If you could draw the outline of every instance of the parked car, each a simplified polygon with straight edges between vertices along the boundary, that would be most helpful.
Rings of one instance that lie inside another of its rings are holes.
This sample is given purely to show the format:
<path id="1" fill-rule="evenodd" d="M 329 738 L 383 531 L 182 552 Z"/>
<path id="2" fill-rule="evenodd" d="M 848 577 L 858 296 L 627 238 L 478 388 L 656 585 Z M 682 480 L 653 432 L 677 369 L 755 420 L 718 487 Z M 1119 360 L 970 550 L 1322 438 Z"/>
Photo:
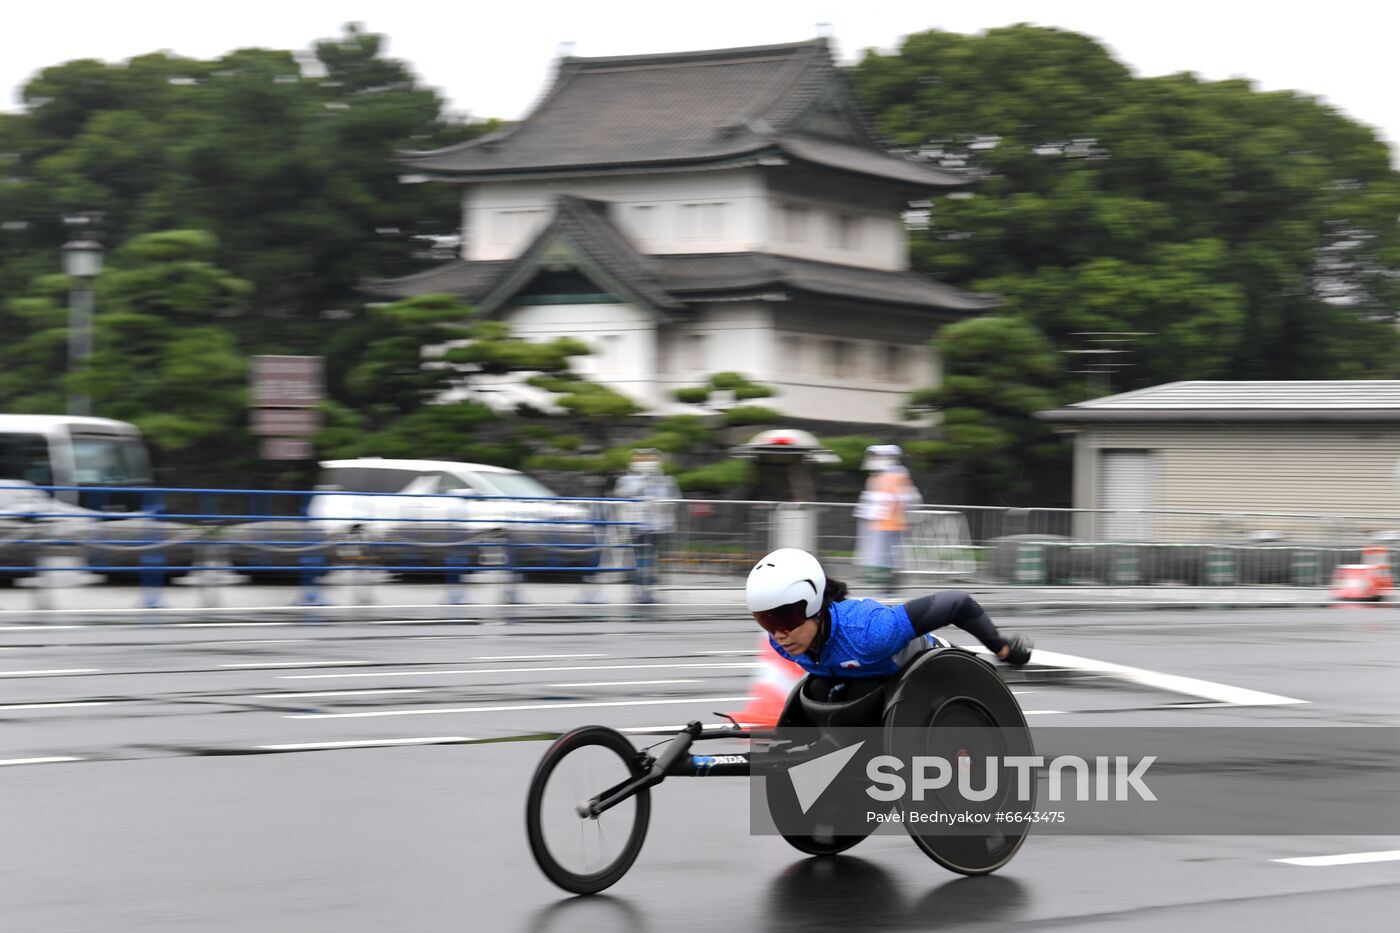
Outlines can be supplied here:
<path id="1" fill-rule="evenodd" d="M 0 585 L 29 574 L 36 565 L 40 551 L 46 547 L 80 555 L 86 565 L 113 568 L 102 572 L 110 576 L 141 571 L 143 556 L 158 556 L 160 564 L 190 567 L 197 558 L 194 528 L 157 519 L 149 510 L 141 488 L 153 485 L 149 455 L 141 432 L 134 424 L 110 419 L 59 415 L 0 414 L 0 569 Z"/>
<path id="2" fill-rule="evenodd" d="M 596 511 L 590 504 L 564 501 L 533 477 L 509 468 L 451 461 L 363 458 L 322 462 L 314 496 L 308 501 L 305 520 L 277 520 L 241 526 L 227 536 L 235 543 L 234 568 L 298 564 L 306 554 L 319 553 L 321 563 L 361 563 L 368 566 L 402 568 L 401 573 L 443 572 L 455 567 L 507 566 L 536 569 L 540 573 L 586 570 L 600 566 L 600 526 L 589 523 Z M 272 578 L 278 572 L 267 569 L 245 571 L 255 578 Z"/>

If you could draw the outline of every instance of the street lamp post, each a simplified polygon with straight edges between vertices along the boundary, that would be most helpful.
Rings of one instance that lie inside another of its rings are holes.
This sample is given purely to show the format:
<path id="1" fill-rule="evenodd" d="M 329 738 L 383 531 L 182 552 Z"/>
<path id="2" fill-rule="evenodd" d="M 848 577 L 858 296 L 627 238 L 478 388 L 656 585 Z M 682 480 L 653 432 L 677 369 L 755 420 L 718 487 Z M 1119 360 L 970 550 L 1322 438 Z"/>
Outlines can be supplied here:
<path id="1" fill-rule="evenodd" d="M 61 247 L 64 272 L 75 281 L 69 294 L 68 352 L 68 371 L 70 375 L 76 372 L 93 350 L 93 281 L 102 268 L 103 246 L 96 240 L 79 236 Z M 69 415 L 90 415 L 90 399 L 84 394 L 69 392 L 67 407 Z"/>

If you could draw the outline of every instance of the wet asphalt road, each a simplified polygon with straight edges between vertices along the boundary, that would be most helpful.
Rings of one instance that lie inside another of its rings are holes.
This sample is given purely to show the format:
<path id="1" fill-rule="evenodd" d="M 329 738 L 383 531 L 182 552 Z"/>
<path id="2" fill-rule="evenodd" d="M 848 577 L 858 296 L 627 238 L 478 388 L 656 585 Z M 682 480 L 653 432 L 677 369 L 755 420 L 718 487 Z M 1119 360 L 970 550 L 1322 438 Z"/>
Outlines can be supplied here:
<path id="1" fill-rule="evenodd" d="M 1131 930 L 1226 929 L 1392 929 L 1400 898 L 1400 861 L 1315 867 L 1281 864 L 1274 859 L 1400 849 L 1397 837 L 1032 837 L 1012 863 L 995 876 L 963 880 L 934 865 L 900 835 L 877 835 L 839 859 L 809 860 L 777 838 L 749 836 L 745 781 L 733 779 L 672 780 L 654 791 L 651 830 L 635 868 L 604 897 L 571 899 L 545 881 L 530 859 L 521 824 L 526 783 L 547 743 L 536 738 L 592 721 L 619 727 L 669 726 L 741 707 L 754 671 L 756 634 L 740 621 L 693 621 L 685 610 L 662 609 L 641 618 L 619 609 L 544 622 L 502 622 L 480 611 L 473 622 L 376 623 L 0 625 L 0 814 L 8 856 L 0 862 L 0 913 L 5 929 L 54 931 L 667 930 L 840 930 L 1004 927 Z M 1030 632 L 1041 649 L 1228 685 L 1221 697 L 1183 691 L 1178 683 L 1060 667 L 1009 675 L 1036 729 L 1059 723 L 1121 725 L 1400 724 L 1400 610 L 1385 609 L 1007 617 L 1002 627 Z M 1259 707 L 1249 690 L 1307 701 Z"/>

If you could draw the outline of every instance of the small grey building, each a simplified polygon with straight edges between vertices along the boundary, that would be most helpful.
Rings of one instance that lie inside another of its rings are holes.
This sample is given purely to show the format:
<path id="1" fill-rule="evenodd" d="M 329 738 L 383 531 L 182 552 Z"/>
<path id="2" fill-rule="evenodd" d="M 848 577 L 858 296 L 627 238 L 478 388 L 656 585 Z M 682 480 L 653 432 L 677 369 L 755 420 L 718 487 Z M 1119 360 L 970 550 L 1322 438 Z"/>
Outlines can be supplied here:
<path id="1" fill-rule="evenodd" d="M 1074 536 L 1081 539 L 1154 541 L 1242 540 L 1271 530 L 1287 540 L 1360 540 L 1381 531 L 1400 529 L 1400 484 L 1396 483 L 1400 454 L 1400 381 L 1178 382 L 1091 400 L 1037 415 L 1073 434 L 1074 456 L 1073 504 L 1076 509 L 1101 511 L 1077 519 Z M 1295 515 L 1347 517 L 1351 520 L 1299 518 Z"/>

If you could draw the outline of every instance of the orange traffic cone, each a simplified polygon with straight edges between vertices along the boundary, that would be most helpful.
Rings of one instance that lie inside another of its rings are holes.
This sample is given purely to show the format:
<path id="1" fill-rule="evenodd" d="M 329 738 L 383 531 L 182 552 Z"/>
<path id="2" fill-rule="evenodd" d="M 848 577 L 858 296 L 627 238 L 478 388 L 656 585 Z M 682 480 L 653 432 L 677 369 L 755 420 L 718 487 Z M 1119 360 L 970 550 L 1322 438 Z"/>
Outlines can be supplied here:
<path id="1" fill-rule="evenodd" d="M 805 675 L 801 667 L 778 654 L 765 636 L 760 639 L 759 658 L 762 666 L 758 669 L 750 689 L 749 701 L 745 708 L 734 716 L 743 726 L 769 728 L 776 726 L 790 692 Z"/>
<path id="2" fill-rule="evenodd" d="M 1371 566 L 1376 588 L 1376 598 L 1380 598 L 1391 592 L 1394 587 L 1393 576 L 1390 565 L 1389 549 L 1385 546 L 1368 546 L 1363 549 L 1363 564 Z"/>
<path id="3" fill-rule="evenodd" d="M 1341 565 L 1336 568 L 1332 583 L 1332 595 L 1334 599 L 1345 601 L 1367 601 L 1378 600 L 1383 596 L 1379 581 L 1378 567 L 1370 564 Z"/>

